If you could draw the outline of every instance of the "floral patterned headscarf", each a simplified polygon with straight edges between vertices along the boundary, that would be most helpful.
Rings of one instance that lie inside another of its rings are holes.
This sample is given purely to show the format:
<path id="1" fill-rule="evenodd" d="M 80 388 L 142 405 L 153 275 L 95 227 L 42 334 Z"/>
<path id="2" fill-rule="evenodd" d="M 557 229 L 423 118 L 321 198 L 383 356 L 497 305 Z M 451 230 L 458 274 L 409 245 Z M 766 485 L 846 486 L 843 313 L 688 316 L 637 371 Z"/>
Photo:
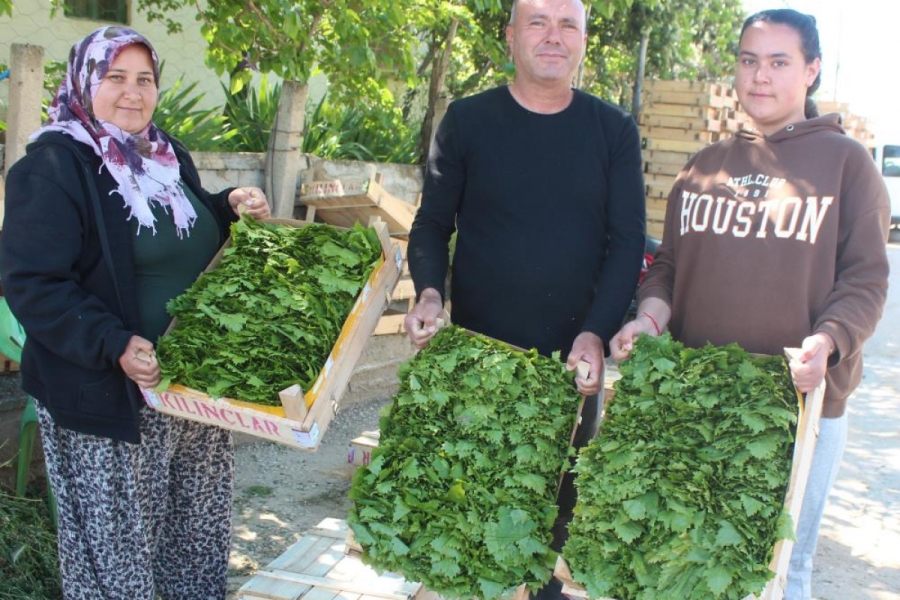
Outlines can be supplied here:
<path id="1" fill-rule="evenodd" d="M 152 58 L 154 77 L 158 86 L 159 78 L 159 63 L 157 54 L 148 40 L 133 30 L 124 27 L 112 26 L 98 29 L 73 46 L 69 56 L 66 76 L 60 86 L 48 112 L 49 120 L 31 139 L 49 131 L 59 131 L 91 147 L 102 160 L 101 172 L 105 166 L 118 184 L 117 191 L 130 211 L 129 219 L 138 219 L 138 234 L 143 226 L 156 233 L 155 220 L 150 204 L 157 204 L 171 211 L 179 237 L 190 230 L 198 216 L 183 192 L 178 161 L 168 137 L 151 122 L 138 134 L 129 134 L 111 123 L 97 119 L 93 111 L 93 100 L 100 84 L 119 53 L 129 45 L 140 44 L 148 49 Z"/>

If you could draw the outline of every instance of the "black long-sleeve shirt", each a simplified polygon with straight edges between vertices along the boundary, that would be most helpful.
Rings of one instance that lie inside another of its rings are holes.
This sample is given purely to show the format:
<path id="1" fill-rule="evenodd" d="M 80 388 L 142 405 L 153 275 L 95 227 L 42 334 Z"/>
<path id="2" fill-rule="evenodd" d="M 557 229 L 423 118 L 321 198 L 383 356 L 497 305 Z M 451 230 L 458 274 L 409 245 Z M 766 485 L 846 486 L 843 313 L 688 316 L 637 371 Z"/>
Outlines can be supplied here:
<path id="1" fill-rule="evenodd" d="M 448 242 L 454 230 L 458 231 L 452 270 L 452 318 L 454 323 L 518 346 L 536 349 L 545 356 L 558 349 L 565 359 L 577 334 L 590 330 L 606 341 L 617 331 L 635 290 L 644 248 L 644 196 L 638 127 L 627 113 L 578 90 L 568 108 L 556 114 L 533 114 L 516 102 L 504 86 L 453 103 L 440 124 L 428 158 L 422 204 L 411 230 L 408 258 L 417 293 L 431 286 L 442 293 L 449 263 Z"/>

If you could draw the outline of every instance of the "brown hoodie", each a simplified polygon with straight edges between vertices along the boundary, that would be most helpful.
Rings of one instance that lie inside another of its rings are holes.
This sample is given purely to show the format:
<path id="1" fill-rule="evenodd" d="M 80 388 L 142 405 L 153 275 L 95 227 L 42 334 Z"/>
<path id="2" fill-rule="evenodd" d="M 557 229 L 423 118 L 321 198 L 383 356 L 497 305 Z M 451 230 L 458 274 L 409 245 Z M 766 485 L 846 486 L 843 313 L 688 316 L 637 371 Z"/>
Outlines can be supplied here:
<path id="1" fill-rule="evenodd" d="M 752 353 L 781 354 L 784 347 L 798 347 L 804 338 L 816 332 L 827 332 L 838 346 L 829 363 L 824 415 L 831 418 L 843 415 L 847 398 L 861 380 L 863 342 L 871 336 L 881 316 L 886 297 L 889 266 L 885 248 L 890 219 L 888 194 L 872 158 L 860 144 L 844 135 L 838 115 L 832 114 L 788 126 L 767 137 L 745 130 L 736 137 L 705 148 L 684 166 L 668 198 L 665 234 L 655 260 L 640 289 L 640 298 L 657 297 L 673 308 L 669 327 L 674 337 L 691 347 L 736 342 Z"/>

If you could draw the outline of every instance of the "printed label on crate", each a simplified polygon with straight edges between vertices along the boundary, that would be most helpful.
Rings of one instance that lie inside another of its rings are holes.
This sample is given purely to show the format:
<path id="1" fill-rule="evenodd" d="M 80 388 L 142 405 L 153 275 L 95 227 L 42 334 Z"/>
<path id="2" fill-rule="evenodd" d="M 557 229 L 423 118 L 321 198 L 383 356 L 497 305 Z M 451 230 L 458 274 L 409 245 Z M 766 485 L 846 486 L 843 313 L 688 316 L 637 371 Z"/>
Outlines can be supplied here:
<path id="1" fill-rule="evenodd" d="M 395 260 L 398 270 L 402 271 L 402 267 L 403 259 L 401 250 L 398 247 L 395 254 Z"/>
<path id="2" fill-rule="evenodd" d="M 329 373 L 332 366 L 333 366 L 334 362 L 333 356 L 330 353 L 329 356 L 323 368 L 323 371 L 327 377 Z"/>
<path id="3" fill-rule="evenodd" d="M 254 413 L 236 408 L 226 402 L 211 400 L 206 401 L 195 397 L 185 396 L 168 392 L 157 392 L 146 390 L 142 390 L 146 402 L 152 407 L 163 412 L 220 426 L 224 428 L 269 436 L 279 437 L 279 424 L 275 419 L 263 413 Z"/>
<path id="4" fill-rule="evenodd" d="M 371 287 L 368 281 L 362 290 L 361 294 L 356 303 L 353 310 L 355 311 L 359 304 L 366 301 L 371 291 Z"/>

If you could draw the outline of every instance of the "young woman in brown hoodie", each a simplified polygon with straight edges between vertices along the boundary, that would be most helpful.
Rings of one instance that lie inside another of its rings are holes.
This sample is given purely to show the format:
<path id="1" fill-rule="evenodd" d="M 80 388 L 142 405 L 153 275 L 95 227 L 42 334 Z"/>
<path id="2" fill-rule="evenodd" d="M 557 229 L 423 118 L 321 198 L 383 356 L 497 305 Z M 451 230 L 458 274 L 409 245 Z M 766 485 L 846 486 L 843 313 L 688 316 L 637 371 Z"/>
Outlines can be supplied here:
<path id="1" fill-rule="evenodd" d="M 787 9 L 758 12 L 744 22 L 734 84 L 742 106 L 752 119 L 755 128 L 704 149 L 684 166 L 669 196 L 663 242 L 639 292 L 638 318 L 626 324 L 611 340 L 611 353 L 616 360 L 627 359 L 638 334 L 658 335 L 668 327 L 674 337 L 692 347 L 736 342 L 752 353 L 781 354 L 783 347 L 800 347 L 803 353 L 790 364 L 794 384 L 803 392 L 814 390 L 825 378 L 826 392 L 819 436 L 792 553 L 785 599 L 809 600 L 812 563 L 827 495 L 836 476 L 847 436 L 846 400 L 862 376 L 862 348 L 880 319 L 886 296 L 889 267 L 885 249 L 890 221 L 888 193 L 866 148 L 844 135 L 838 115 L 819 116 L 811 96 L 819 86 L 821 54 L 815 18 Z"/>

